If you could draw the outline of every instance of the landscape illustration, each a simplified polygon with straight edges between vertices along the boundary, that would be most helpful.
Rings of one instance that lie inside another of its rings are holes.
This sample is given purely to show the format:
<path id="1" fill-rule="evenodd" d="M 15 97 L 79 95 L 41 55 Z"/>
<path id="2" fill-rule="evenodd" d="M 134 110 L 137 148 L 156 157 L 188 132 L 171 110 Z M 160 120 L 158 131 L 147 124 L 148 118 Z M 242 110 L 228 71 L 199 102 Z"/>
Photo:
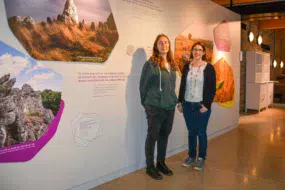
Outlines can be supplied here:
<path id="1" fill-rule="evenodd" d="M 189 34 L 186 37 L 184 34 L 180 34 L 176 37 L 175 42 L 175 48 L 174 57 L 177 65 L 178 65 L 180 72 L 183 69 L 185 62 L 190 61 L 190 51 L 194 43 L 198 42 L 198 41 L 203 43 L 205 45 L 206 49 L 206 58 L 207 62 L 211 63 L 213 52 L 213 42 L 209 40 L 207 40 L 197 37 L 193 37 L 191 33 L 187 33 Z"/>
<path id="2" fill-rule="evenodd" d="M 58 112 L 62 106 L 61 94 L 62 76 L 51 69 L 44 67 L 44 65 L 30 57 L 25 55 L 4 43 L 0 40 L 0 151 L 1 148 L 33 141 L 39 140 L 46 132 L 55 118 L 58 117 Z"/>
<path id="3" fill-rule="evenodd" d="M 5 0 L 5 4 L 8 21 L 9 26 L 13 33 L 27 51 L 34 59 L 41 60 L 57 61 L 84 62 L 103 63 L 107 60 L 119 38 L 117 29 L 110 5 L 108 0 L 27 0 L 23 1 L 15 0 Z"/>
<path id="4" fill-rule="evenodd" d="M 225 22 L 218 25 L 220 27 L 215 27 L 213 33 L 210 32 L 212 29 L 202 23 L 194 22 L 176 37 L 175 42 L 175 46 L 174 57 L 177 64 L 181 73 L 185 63 L 191 61 L 190 56 L 190 51 L 195 42 L 201 42 L 205 45 L 206 49 L 206 61 L 214 66 L 216 74 L 216 95 L 213 101 L 221 106 L 229 108 L 232 108 L 234 105 L 235 92 L 234 75 L 233 71 L 230 65 L 226 60 L 224 56 L 219 59 L 215 62 L 215 56 L 213 51 L 214 45 L 219 46 L 221 50 L 226 52 L 230 51 L 231 43 L 230 35 L 228 34 L 228 30 L 225 31 L 221 29 L 228 28 Z M 215 45 L 213 42 L 211 39 L 213 38 L 214 33 Z M 227 40 L 219 40 L 225 38 L 225 35 Z"/>

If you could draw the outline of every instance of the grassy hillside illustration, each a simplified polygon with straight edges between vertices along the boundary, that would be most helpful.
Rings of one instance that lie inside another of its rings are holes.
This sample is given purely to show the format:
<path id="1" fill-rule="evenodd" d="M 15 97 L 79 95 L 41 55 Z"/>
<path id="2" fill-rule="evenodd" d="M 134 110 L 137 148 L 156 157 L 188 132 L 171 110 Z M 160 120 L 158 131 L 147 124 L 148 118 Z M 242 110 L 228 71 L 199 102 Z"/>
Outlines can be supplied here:
<path id="1" fill-rule="evenodd" d="M 63 9 L 62 14 L 58 13 L 57 18 L 47 16 L 45 20 L 39 20 L 35 19 L 29 15 L 21 16 L 10 16 L 8 20 L 9 25 L 13 33 L 32 57 L 38 60 L 67 61 L 90 62 L 104 63 L 107 60 L 118 39 L 118 33 L 113 15 L 110 11 L 106 20 L 86 21 L 83 18 L 80 22 L 75 3 L 71 0 L 67 0 Z M 15 6 L 19 5 L 9 1 L 5 1 L 6 4 L 11 4 Z"/>
<path id="2" fill-rule="evenodd" d="M 207 62 L 211 63 L 211 60 L 213 52 L 213 42 L 211 41 L 199 38 L 192 38 L 191 32 L 190 34 L 189 32 L 188 37 L 185 36 L 180 34 L 175 40 L 175 50 L 174 54 L 175 60 L 178 65 L 180 70 L 182 70 L 184 66 L 185 62 L 190 60 L 190 51 L 194 43 L 198 42 L 198 41 L 203 43 L 206 47 L 206 55 Z"/>

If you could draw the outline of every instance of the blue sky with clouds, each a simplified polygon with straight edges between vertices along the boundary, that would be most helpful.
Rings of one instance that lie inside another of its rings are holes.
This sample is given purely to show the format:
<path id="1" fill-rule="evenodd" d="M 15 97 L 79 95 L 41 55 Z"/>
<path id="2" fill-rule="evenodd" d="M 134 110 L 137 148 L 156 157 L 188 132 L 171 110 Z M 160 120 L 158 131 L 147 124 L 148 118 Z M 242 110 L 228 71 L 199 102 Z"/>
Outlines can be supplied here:
<path id="1" fill-rule="evenodd" d="M 34 90 L 38 90 L 42 91 L 46 89 L 50 89 L 61 92 L 62 80 L 62 76 L 58 73 L 49 68 L 44 67 L 44 66 L 41 62 L 37 61 L 29 56 L 27 56 L 13 48 L 4 43 L 0 40 L 0 77 L 6 74 L 10 73 L 12 78 L 16 78 L 16 82 L 14 86 L 16 88 L 22 88 L 23 84 L 28 83 Z"/>
<path id="2" fill-rule="evenodd" d="M 12 16 L 32 16 L 35 21 L 39 22 L 44 20 L 48 17 L 57 18 L 57 14 L 62 14 L 66 0 L 5 0 L 6 11 L 8 18 Z M 109 0 L 74 0 L 75 5 L 76 5 L 79 18 L 80 21 L 84 19 L 87 22 L 94 22 L 98 23 L 100 21 L 106 21 L 111 12 L 110 3 L 109 5 Z"/>

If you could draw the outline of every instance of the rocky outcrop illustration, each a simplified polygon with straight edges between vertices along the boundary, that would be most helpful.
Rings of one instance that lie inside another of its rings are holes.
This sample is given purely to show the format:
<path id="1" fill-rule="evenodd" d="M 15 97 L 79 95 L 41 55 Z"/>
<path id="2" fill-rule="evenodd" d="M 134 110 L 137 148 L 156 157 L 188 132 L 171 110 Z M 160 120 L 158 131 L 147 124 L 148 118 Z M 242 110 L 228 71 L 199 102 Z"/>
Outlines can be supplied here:
<path id="1" fill-rule="evenodd" d="M 46 109 L 43 105 L 40 91 L 34 91 L 32 87 L 28 84 L 24 84 L 21 89 L 17 88 L 13 88 L 16 81 L 16 78 L 10 79 L 10 74 L 6 74 L 0 78 L 0 147 L 3 147 L 36 140 L 40 138 L 44 134 L 52 120 L 54 119 L 54 115 L 50 109 Z"/>
<path id="2" fill-rule="evenodd" d="M 220 58 L 214 65 L 214 66 L 216 74 L 216 82 L 217 80 L 216 89 L 216 95 L 214 99 L 214 102 L 216 102 L 220 105 L 226 107 L 233 107 L 235 91 L 234 79 L 234 75 L 231 67 L 224 58 Z"/>
<path id="3" fill-rule="evenodd" d="M 24 26 L 28 28 L 33 28 L 36 24 L 32 17 L 28 16 L 12 16 L 14 17 L 10 17 L 9 20 L 9 24 L 13 26 L 20 25 L 20 26 Z"/>
<path id="4" fill-rule="evenodd" d="M 102 63 L 106 61 L 110 55 L 119 37 L 113 14 L 109 5 L 109 14 L 102 16 L 98 13 L 89 13 L 92 14 L 98 14 L 98 20 L 86 20 L 86 18 L 80 18 L 78 12 L 89 12 L 81 6 L 77 7 L 74 0 L 65 0 L 65 5 L 59 8 L 53 16 L 46 14 L 43 18 L 38 18 L 37 14 L 33 14 L 34 19 L 30 16 L 15 16 L 9 17 L 8 22 L 11 29 L 14 34 L 30 55 L 37 60 L 84 62 L 93 62 Z M 25 3 L 21 1 L 11 1 L 5 0 L 6 9 L 8 7 L 24 5 Z M 19 14 L 29 15 L 28 9 L 24 9 L 25 5 Z M 94 0 L 91 6 L 99 4 L 104 0 Z M 78 7 L 82 7 L 82 10 L 78 11 Z M 108 11 L 108 7 L 105 7 L 104 11 Z M 54 0 L 57 1 L 64 1 L 62 0 Z M 16 13 L 12 12 L 14 16 Z"/>

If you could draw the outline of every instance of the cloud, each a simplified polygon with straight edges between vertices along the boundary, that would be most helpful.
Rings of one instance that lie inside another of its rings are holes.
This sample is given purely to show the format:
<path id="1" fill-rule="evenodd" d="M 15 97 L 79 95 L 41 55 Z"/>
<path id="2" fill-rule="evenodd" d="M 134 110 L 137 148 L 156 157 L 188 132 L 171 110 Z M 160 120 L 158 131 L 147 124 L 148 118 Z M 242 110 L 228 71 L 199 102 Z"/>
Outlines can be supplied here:
<path id="1" fill-rule="evenodd" d="M 39 69 L 44 69 L 44 65 L 40 62 L 37 62 L 33 67 L 25 72 L 26 75 L 28 75 L 35 71 L 37 71 Z"/>
<path id="2" fill-rule="evenodd" d="M 27 81 L 25 83 L 29 84 L 34 90 L 38 90 L 42 91 L 46 89 L 51 89 L 57 91 L 61 91 L 61 85 L 62 79 L 60 78 L 58 78 L 58 74 L 54 72 L 47 72 L 49 73 L 44 73 L 35 75 Z"/>
<path id="3" fill-rule="evenodd" d="M 66 0 L 48 0 L 49 3 L 55 5 L 63 6 L 65 4 Z"/>
<path id="4" fill-rule="evenodd" d="M 5 74 L 10 73 L 12 77 L 15 77 L 19 75 L 23 69 L 27 67 L 30 63 L 29 59 L 28 59 L 24 57 L 17 56 L 13 56 L 10 54 L 7 53 L 0 56 L 0 76 L 4 75 Z"/>
<path id="5" fill-rule="evenodd" d="M 43 91 L 47 89 L 53 90 L 54 91 L 61 92 L 61 81 L 53 80 L 54 81 L 49 81 L 42 83 L 38 83 L 31 85 L 32 88 L 37 91 Z"/>
<path id="6" fill-rule="evenodd" d="M 85 19 L 85 20 L 90 22 L 95 21 L 95 22 L 102 21 L 106 21 L 111 12 L 109 1 L 103 0 L 81 0 L 80 2 L 75 0 L 75 4 L 76 4 L 79 17 L 80 20 Z"/>
<path id="7" fill-rule="evenodd" d="M 8 18 L 14 16 L 30 16 L 36 21 L 40 21 L 45 20 L 49 15 L 49 17 L 53 17 L 55 18 L 58 14 L 62 12 L 62 8 L 64 7 L 60 7 L 60 4 L 61 0 L 52 1 L 52 4 L 48 1 L 44 0 L 5 0 L 6 13 L 7 13 Z"/>
<path id="8" fill-rule="evenodd" d="M 58 14 L 62 14 L 66 0 L 5 0 L 6 10 L 8 17 L 15 16 L 31 16 L 34 20 L 38 22 L 44 20 L 48 17 L 56 18 Z M 79 19 L 91 22 L 92 21 L 96 22 L 101 21 L 105 21 L 111 12 L 110 5 L 108 0 L 73 0 L 77 8 Z"/>
<path id="9" fill-rule="evenodd" d="M 51 69 L 43 66 L 42 62 L 38 62 L 29 56 L 26 56 L 17 51 L 12 48 L 6 48 L 8 46 L 0 43 L 0 57 L 0 77 L 6 74 L 10 73 L 11 77 L 16 79 L 16 83 L 14 84 L 14 88 L 19 88 L 20 90 L 25 83 L 29 84 L 36 90 L 40 90 L 49 89 L 57 91 L 61 91 L 62 80 L 62 76 Z"/>
<path id="10" fill-rule="evenodd" d="M 46 73 L 34 75 L 29 81 L 27 81 L 28 84 L 37 82 L 38 81 L 43 80 L 47 80 L 54 77 L 55 75 L 55 73 L 51 72 L 50 73 Z"/>

